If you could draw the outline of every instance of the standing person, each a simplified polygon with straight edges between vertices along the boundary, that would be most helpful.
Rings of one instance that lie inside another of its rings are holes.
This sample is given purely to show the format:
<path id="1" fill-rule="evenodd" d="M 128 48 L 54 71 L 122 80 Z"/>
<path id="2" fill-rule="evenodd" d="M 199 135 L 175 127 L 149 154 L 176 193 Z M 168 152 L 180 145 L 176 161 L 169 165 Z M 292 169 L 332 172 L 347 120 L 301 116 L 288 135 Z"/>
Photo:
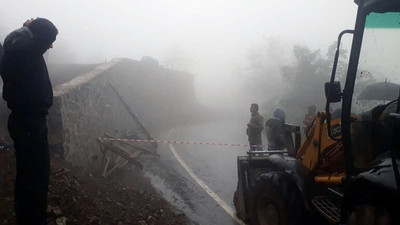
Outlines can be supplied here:
<path id="1" fill-rule="evenodd" d="M 314 105 L 312 105 L 308 107 L 308 113 L 305 115 L 302 126 L 303 129 L 305 134 L 307 134 L 308 129 L 312 124 L 312 123 L 316 117 L 316 106 Z"/>
<path id="2" fill-rule="evenodd" d="M 11 112 L 8 121 L 8 128 L 10 135 L 14 142 L 16 158 L 16 167 L 17 171 L 15 183 L 15 208 L 17 224 L 29 224 L 40 225 L 47 224 L 46 214 L 50 167 L 50 160 L 47 137 L 46 115 L 48 114 L 48 109 L 53 105 L 53 92 L 46 65 L 43 55 L 48 49 L 52 47 L 58 33 L 57 28 L 49 20 L 41 18 L 27 20 L 23 25 L 23 27 L 12 32 L 7 36 L 4 42 L 4 54 L 2 63 L 1 74 L 4 83 L 3 90 L 3 98 L 7 101 L 7 105 Z"/>
<path id="3" fill-rule="evenodd" d="M 283 137 L 285 118 L 285 114 L 284 110 L 280 108 L 276 108 L 273 112 L 273 116 L 267 121 L 265 125 L 266 127 L 266 133 L 268 141 L 268 149 L 271 150 L 282 150 L 286 148 Z"/>
<path id="4" fill-rule="evenodd" d="M 250 151 L 261 151 L 263 150 L 261 146 L 259 146 L 263 144 L 262 143 L 261 133 L 263 129 L 263 117 L 258 113 L 259 108 L 258 104 L 254 103 L 252 103 L 250 108 L 251 116 L 250 121 L 247 125 L 247 129 L 246 132 L 248 136 L 248 140 L 250 145 Z M 253 145 L 260 145 L 257 147 L 251 145 Z"/>

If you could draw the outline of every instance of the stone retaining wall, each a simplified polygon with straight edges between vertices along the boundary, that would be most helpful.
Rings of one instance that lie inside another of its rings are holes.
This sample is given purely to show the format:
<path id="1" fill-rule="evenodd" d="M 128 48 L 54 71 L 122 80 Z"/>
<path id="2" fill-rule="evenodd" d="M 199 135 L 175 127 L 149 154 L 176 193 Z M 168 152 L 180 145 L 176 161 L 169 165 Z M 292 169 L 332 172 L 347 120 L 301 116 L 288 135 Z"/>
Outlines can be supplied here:
<path id="1" fill-rule="evenodd" d="M 49 139 L 49 143 L 52 152 L 60 155 L 73 164 L 89 169 L 98 168 L 101 155 L 97 142 L 97 138 L 104 135 L 105 132 L 112 134 L 117 130 L 121 131 L 128 130 L 132 130 L 137 128 L 133 120 L 129 115 L 110 87 L 110 81 L 114 76 L 107 71 L 121 60 L 115 60 L 97 67 L 93 70 L 70 81 L 54 87 L 54 103 L 50 110 L 48 118 Z"/>
<path id="2" fill-rule="evenodd" d="M 127 130 L 134 132 L 138 130 L 137 125 L 110 86 L 112 84 L 129 106 L 135 112 L 154 136 L 158 132 L 188 121 L 194 121 L 201 113 L 200 108 L 195 100 L 193 84 L 193 75 L 187 73 L 169 70 L 155 65 L 151 65 L 128 59 L 116 59 L 107 63 L 101 64 L 94 69 L 71 80 L 54 87 L 54 103 L 49 112 L 48 120 L 49 140 L 50 152 L 61 156 L 73 164 L 92 171 L 98 169 L 101 159 L 101 153 L 96 139 L 105 133 L 114 134 L 121 137 Z M 9 112 L 4 101 L 0 101 L 0 135 L 9 138 L 6 123 Z"/>

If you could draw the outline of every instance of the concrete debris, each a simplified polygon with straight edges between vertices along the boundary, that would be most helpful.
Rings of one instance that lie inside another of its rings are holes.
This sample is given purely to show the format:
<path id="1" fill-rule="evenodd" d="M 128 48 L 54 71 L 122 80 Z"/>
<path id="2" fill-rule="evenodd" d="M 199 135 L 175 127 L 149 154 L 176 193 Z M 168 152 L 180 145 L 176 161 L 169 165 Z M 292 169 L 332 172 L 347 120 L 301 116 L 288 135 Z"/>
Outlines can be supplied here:
<path id="1" fill-rule="evenodd" d="M 59 207 L 55 207 L 54 209 L 53 207 L 53 212 L 56 216 L 61 215 L 61 209 Z"/>
<path id="2" fill-rule="evenodd" d="M 53 215 L 60 216 L 62 214 L 61 209 L 58 207 L 54 207 L 50 205 L 48 205 L 47 209 L 47 213 L 50 214 L 55 214 Z"/>
<path id="3" fill-rule="evenodd" d="M 56 225 L 66 225 L 67 221 L 67 218 L 65 217 L 59 217 L 61 218 L 57 218 L 56 221 Z"/>

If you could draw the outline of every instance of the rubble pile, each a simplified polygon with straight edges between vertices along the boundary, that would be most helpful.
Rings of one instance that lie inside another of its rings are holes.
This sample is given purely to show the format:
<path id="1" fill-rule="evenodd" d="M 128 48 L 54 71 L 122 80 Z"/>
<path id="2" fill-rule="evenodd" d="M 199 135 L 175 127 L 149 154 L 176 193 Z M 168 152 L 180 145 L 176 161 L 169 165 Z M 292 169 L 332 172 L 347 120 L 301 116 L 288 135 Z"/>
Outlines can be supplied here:
<path id="1" fill-rule="evenodd" d="M 136 181 L 132 181 L 132 184 L 121 183 L 119 177 L 121 174 L 116 173 L 106 179 L 97 177 L 91 174 L 69 165 L 64 161 L 60 159 L 52 159 L 51 174 L 48 199 L 48 219 L 49 225 L 80 224 L 114 224 L 118 225 L 129 224 L 147 225 L 168 224 L 174 225 L 185 224 L 191 224 L 190 220 L 184 215 L 177 213 L 173 207 L 151 190 L 147 191 L 138 191 L 129 186 L 135 185 Z M 0 164 L 0 224 L 15 224 L 13 209 L 13 182 L 15 174 L 15 164 L 14 151 L 0 151 L 0 159 L 3 163 Z"/>

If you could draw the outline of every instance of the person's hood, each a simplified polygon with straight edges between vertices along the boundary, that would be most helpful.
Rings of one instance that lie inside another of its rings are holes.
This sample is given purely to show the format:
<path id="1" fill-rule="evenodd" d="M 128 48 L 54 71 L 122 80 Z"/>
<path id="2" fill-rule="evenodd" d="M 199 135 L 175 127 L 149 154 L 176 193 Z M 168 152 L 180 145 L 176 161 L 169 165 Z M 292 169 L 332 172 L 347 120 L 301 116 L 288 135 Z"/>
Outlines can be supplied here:
<path id="1" fill-rule="evenodd" d="M 285 114 L 284 110 L 280 108 L 276 108 L 273 112 L 273 116 L 272 118 L 281 121 L 279 122 L 284 122 L 285 118 Z"/>
<path id="2" fill-rule="evenodd" d="M 10 49 L 17 49 L 21 50 L 25 52 L 30 52 L 34 54 L 43 55 L 49 48 L 53 40 L 52 38 L 48 39 L 44 38 L 39 37 L 41 36 L 36 35 L 27 27 L 22 27 L 10 33 L 6 38 L 4 42 L 4 50 L 5 52 L 9 50 Z"/>
<path id="3" fill-rule="evenodd" d="M 33 41 L 33 37 L 34 37 L 33 33 L 26 27 L 22 27 L 16 30 L 15 30 L 9 34 L 6 38 L 4 42 L 4 51 L 6 51 L 14 46 L 19 44 L 20 43 L 28 41 Z"/>

